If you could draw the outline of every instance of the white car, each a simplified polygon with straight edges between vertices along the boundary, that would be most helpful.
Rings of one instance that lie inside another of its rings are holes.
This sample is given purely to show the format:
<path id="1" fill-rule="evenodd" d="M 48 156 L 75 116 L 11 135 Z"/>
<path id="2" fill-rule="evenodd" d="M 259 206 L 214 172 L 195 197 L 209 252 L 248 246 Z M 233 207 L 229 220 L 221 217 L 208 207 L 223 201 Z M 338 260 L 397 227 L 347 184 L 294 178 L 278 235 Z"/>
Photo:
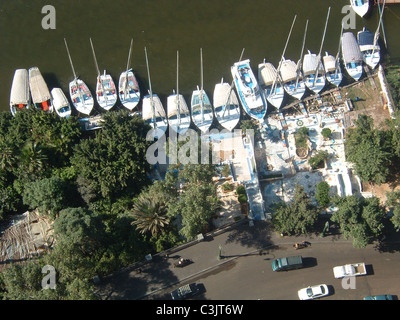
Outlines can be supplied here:
<path id="1" fill-rule="evenodd" d="M 329 290 L 327 285 L 325 284 L 319 284 L 321 285 L 310 286 L 306 288 L 300 289 L 298 292 L 298 296 L 300 300 L 306 300 L 318 298 L 329 295 Z"/>

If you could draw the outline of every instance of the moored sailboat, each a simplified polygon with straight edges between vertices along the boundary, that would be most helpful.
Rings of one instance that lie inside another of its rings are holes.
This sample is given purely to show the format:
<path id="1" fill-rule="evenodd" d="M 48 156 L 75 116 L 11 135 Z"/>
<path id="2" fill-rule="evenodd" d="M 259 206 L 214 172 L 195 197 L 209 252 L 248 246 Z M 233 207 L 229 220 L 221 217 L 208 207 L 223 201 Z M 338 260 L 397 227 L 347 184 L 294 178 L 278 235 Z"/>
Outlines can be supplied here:
<path id="1" fill-rule="evenodd" d="M 306 86 L 304 80 L 302 70 L 302 61 L 308 25 L 308 20 L 307 20 L 304 34 L 303 43 L 301 51 L 300 58 L 297 64 L 293 61 L 285 58 L 283 55 L 279 66 L 280 74 L 282 80 L 283 86 L 286 92 L 293 97 L 300 100 L 304 95 L 306 90 Z M 292 29 L 291 30 L 287 41 L 289 41 L 290 36 Z"/>
<path id="2" fill-rule="evenodd" d="M 339 58 L 341 47 L 341 41 L 343 30 L 343 24 L 341 27 L 341 31 L 339 39 L 339 45 L 336 57 L 333 56 L 326 52 L 324 58 L 323 56 L 323 61 L 325 70 L 325 74 L 327 81 L 336 86 L 339 86 L 343 79 L 343 75 L 341 70 Z"/>
<path id="3" fill-rule="evenodd" d="M 43 111 L 48 112 L 53 112 L 52 98 L 50 92 L 46 83 L 38 67 L 33 67 L 29 69 L 29 82 L 30 90 L 32 98 L 32 101 L 35 107 Z"/>
<path id="4" fill-rule="evenodd" d="M 90 42 L 97 71 L 96 92 L 96 98 L 98 103 L 103 109 L 107 111 L 111 109 L 115 104 L 117 100 L 117 96 L 116 89 L 114 82 L 110 74 L 106 74 L 106 69 L 102 75 L 100 72 L 97 61 L 91 37 Z"/>
<path id="5" fill-rule="evenodd" d="M 273 64 L 268 62 L 264 59 L 263 63 L 258 65 L 258 77 L 261 89 L 263 89 L 264 95 L 268 102 L 270 102 L 274 107 L 278 109 L 281 107 L 284 97 L 284 91 L 279 74 Z"/>
<path id="6" fill-rule="evenodd" d="M 342 56 L 345 68 L 348 74 L 356 81 L 357 81 L 361 78 L 363 70 L 362 67 L 363 60 L 362 59 L 362 54 L 356 39 L 352 32 L 345 32 L 342 36 L 342 42 L 341 40 L 342 50 Z"/>
<path id="7" fill-rule="evenodd" d="M 61 88 L 54 88 L 51 90 L 51 94 L 53 99 L 53 104 L 55 112 L 62 118 L 66 118 L 70 117 L 71 113 L 71 107 L 69 102 Z"/>
<path id="8" fill-rule="evenodd" d="M 238 93 L 239 99 L 246 113 L 251 117 L 261 122 L 264 122 L 264 117 L 267 111 L 267 107 L 257 81 L 251 68 L 249 59 L 236 62 L 231 68 L 232 77 L 233 77 L 235 86 Z"/>
<path id="9" fill-rule="evenodd" d="M 119 98 L 124 107 L 131 111 L 136 107 L 140 100 L 141 95 L 138 83 L 136 78 L 131 68 L 129 68 L 130 65 L 131 51 L 133 39 L 131 41 L 126 70 L 121 73 L 119 79 L 119 86 L 118 88 Z"/>
<path id="10" fill-rule="evenodd" d="M 363 59 L 364 63 L 368 65 L 372 70 L 376 67 L 380 60 L 380 47 L 377 42 L 377 38 L 379 37 L 379 33 L 373 33 L 364 27 L 363 30 L 357 33 L 357 39 Z"/>
<path id="11" fill-rule="evenodd" d="M 29 108 L 30 102 L 29 83 L 28 70 L 24 69 L 17 69 L 14 74 L 11 88 L 10 97 L 10 110 L 13 116 L 19 111 L 24 109 Z"/>
<path id="12" fill-rule="evenodd" d="M 214 118 L 212 105 L 210 100 L 207 94 L 203 88 L 203 59 L 202 50 L 200 47 L 201 73 L 201 88 L 197 87 L 192 93 L 191 102 L 191 114 L 193 123 L 200 129 L 203 133 L 208 131 L 212 124 Z"/>
<path id="13" fill-rule="evenodd" d="M 162 104 L 160 99 L 157 94 L 153 94 L 151 84 L 150 74 L 147 53 L 146 46 L 145 49 L 145 53 L 147 70 L 149 82 L 149 94 L 143 97 L 142 106 L 142 119 L 154 129 L 153 134 L 154 138 L 159 138 L 164 135 L 167 129 L 168 125 L 167 119 L 164 108 Z"/>
<path id="14" fill-rule="evenodd" d="M 184 134 L 190 126 L 191 119 L 189 110 L 183 95 L 179 94 L 179 53 L 177 50 L 177 81 L 176 88 L 177 92 L 168 96 L 167 101 L 167 112 L 168 122 L 172 129 L 179 134 Z"/>
<path id="15" fill-rule="evenodd" d="M 69 84 L 69 92 L 71 100 L 76 110 L 81 113 L 89 116 L 94 106 L 94 100 L 92 95 L 90 91 L 85 82 L 77 78 L 75 71 L 69 51 L 66 39 L 64 39 L 65 44 L 69 59 L 71 67 L 73 72 L 74 78 Z"/>
<path id="16" fill-rule="evenodd" d="M 214 112 L 219 123 L 227 130 L 232 131 L 236 126 L 239 122 L 240 118 L 240 108 L 239 101 L 235 92 L 233 89 L 233 84 L 231 85 L 225 82 L 221 78 L 221 82 L 216 84 L 214 90 L 213 96 Z"/>

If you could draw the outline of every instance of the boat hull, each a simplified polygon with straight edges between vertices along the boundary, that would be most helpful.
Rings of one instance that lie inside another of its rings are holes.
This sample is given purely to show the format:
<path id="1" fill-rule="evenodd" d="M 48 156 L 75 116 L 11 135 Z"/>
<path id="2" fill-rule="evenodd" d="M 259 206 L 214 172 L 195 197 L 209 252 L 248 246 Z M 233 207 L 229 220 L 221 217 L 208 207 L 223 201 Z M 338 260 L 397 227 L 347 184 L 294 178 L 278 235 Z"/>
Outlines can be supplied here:
<path id="1" fill-rule="evenodd" d="M 53 88 L 51 92 L 51 93 L 53 100 L 53 106 L 55 111 L 60 117 L 65 118 L 69 118 L 71 115 L 71 107 L 69 102 L 66 97 L 61 88 Z"/>
<path id="2" fill-rule="evenodd" d="M 325 76 L 327 81 L 335 86 L 339 86 L 343 79 L 343 75 L 341 69 L 339 60 L 334 57 L 326 52 L 325 56 L 323 58 L 325 72 Z"/>
<path id="3" fill-rule="evenodd" d="M 214 116 L 211 103 L 209 98 L 205 91 L 197 89 L 192 92 L 191 103 L 191 115 L 193 123 L 204 133 L 208 131 L 212 124 Z"/>
<path id="4" fill-rule="evenodd" d="M 281 83 L 281 80 L 274 66 L 270 63 L 265 62 L 258 65 L 258 77 L 260 86 L 264 95 L 264 100 L 266 100 L 273 106 L 278 109 L 282 106 L 283 101 L 284 97 L 284 90 Z"/>
<path id="5" fill-rule="evenodd" d="M 139 86 L 134 73 L 130 70 L 121 73 L 119 80 L 119 98 L 124 107 L 131 111 L 138 105 L 141 96 Z M 128 81 L 125 80 L 128 79 Z"/>
<path id="6" fill-rule="evenodd" d="M 242 106 L 247 114 L 254 119 L 263 122 L 267 111 L 267 107 L 257 81 L 251 69 L 250 65 L 250 61 L 248 59 L 243 61 L 237 62 L 231 67 L 231 71 L 235 86 Z"/>
<path id="7" fill-rule="evenodd" d="M 213 95 L 214 107 L 214 112 L 218 122 L 222 125 L 221 126 L 230 131 L 231 131 L 236 127 L 239 122 L 240 118 L 240 107 L 238 99 L 235 92 L 228 83 L 218 83 L 215 87 Z"/>
<path id="8" fill-rule="evenodd" d="M 364 17 L 368 12 L 369 10 L 369 0 L 350 0 L 350 4 L 352 8 L 360 17 Z"/>
<path id="9" fill-rule="evenodd" d="M 30 103 L 29 82 L 28 70 L 24 69 L 17 69 L 14 74 L 10 95 L 10 110 L 13 116 L 19 111 L 25 109 L 29 108 Z"/>
<path id="10" fill-rule="evenodd" d="M 167 117 L 166 116 L 165 111 L 160 99 L 155 93 L 151 95 L 147 95 L 143 97 L 142 106 L 142 117 L 144 121 L 148 124 L 154 129 L 159 129 L 157 130 L 153 130 L 153 137 L 158 138 L 165 134 L 168 127 Z"/>
<path id="11" fill-rule="evenodd" d="M 37 67 L 33 67 L 29 69 L 29 85 L 33 103 L 35 107 L 43 111 L 48 112 L 53 112 L 52 98 L 50 92 L 46 83 L 40 71 Z"/>
<path id="12" fill-rule="evenodd" d="M 117 100 L 117 95 L 115 85 L 113 80 L 112 77 L 104 72 L 104 74 L 97 77 L 96 92 L 96 98 L 98 103 L 104 110 L 109 111 L 115 104 Z"/>
<path id="13" fill-rule="evenodd" d="M 185 100 L 181 94 L 173 94 L 167 97 L 167 106 L 168 124 L 176 133 L 181 134 L 185 133 L 189 127 L 191 122 L 190 113 Z M 178 100 L 179 97 L 179 102 Z"/>
<path id="14" fill-rule="evenodd" d="M 69 83 L 69 92 L 71 100 L 76 110 L 81 113 L 89 116 L 94 106 L 94 100 L 92 94 L 87 86 L 81 79 L 75 79 Z"/>

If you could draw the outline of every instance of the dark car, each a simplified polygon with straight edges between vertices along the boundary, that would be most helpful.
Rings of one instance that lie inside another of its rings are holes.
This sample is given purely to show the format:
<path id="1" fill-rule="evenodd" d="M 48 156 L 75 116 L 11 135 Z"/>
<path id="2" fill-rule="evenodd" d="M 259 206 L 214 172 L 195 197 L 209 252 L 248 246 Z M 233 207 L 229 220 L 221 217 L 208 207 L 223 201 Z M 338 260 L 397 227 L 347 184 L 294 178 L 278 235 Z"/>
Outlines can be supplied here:
<path id="1" fill-rule="evenodd" d="M 182 300 L 193 296 L 199 293 L 199 288 L 197 284 L 196 283 L 192 283 L 183 286 L 171 292 L 171 296 L 173 300 Z"/>
<path id="2" fill-rule="evenodd" d="M 394 300 L 392 295 L 388 294 L 386 295 L 379 295 L 364 297 L 364 300 Z"/>

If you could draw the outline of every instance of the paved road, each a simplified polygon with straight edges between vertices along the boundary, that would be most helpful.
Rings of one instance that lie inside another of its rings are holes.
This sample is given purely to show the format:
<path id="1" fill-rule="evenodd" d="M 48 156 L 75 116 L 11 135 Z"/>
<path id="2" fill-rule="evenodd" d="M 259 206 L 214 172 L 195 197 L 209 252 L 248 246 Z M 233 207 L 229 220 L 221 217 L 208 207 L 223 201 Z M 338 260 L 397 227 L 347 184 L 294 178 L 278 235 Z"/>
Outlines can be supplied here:
<path id="1" fill-rule="evenodd" d="M 174 253 L 168 258 L 161 258 L 145 265 L 140 273 L 135 270 L 127 270 L 105 280 L 100 288 L 104 299 L 168 299 L 170 291 L 186 283 L 197 282 L 204 284 L 205 291 L 196 299 L 225 300 L 263 300 L 298 299 L 297 290 L 305 286 L 325 283 L 330 286 L 332 293 L 327 299 L 361 299 L 365 296 L 388 293 L 400 296 L 400 276 L 398 272 L 400 258 L 398 242 L 383 252 L 379 251 L 372 245 L 362 249 L 353 248 L 351 241 L 342 239 L 339 235 L 322 237 L 316 236 L 298 238 L 294 237 L 281 237 L 269 231 L 265 223 L 259 222 L 255 226 L 241 225 L 220 235 Z M 356 289 L 345 290 L 342 286 L 342 280 L 333 278 L 332 266 L 356 262 L 366 262 L 369 275 L 356 278 Z M 271 259 L 300 254 L 306 258 L 308 267 L 303 269 L 277 273 L 271 270 Z M 174 258 L 179 256 L 191 259 L 195 262 L 183 268 L 173 268 Z M 313 246 L 296 251 L 292 248 L 293 243 L 302 240 L 309 240 Z M 218 259 L 220 244 L 222 248 L 223 259 Z"/>

